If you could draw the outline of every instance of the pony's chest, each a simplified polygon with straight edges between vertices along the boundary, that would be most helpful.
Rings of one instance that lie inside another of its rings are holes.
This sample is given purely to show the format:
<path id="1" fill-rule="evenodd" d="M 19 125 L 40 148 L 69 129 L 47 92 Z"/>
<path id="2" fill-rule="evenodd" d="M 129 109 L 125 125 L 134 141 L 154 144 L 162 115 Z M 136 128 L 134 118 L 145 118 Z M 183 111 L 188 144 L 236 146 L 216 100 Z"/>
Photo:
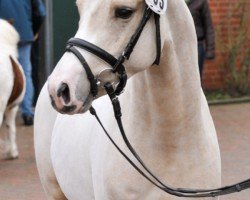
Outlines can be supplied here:
<path id="1" fill-rule="evenodd" d="M 63 144 L 55 139 L 53 139 L 51 150 L 51 154 L 53 166 L 59 184 L 68 199 L 75 200 L 104 200 L 119 199 L 130 200 L 134 199 L 138 200 L 143 199 L 147 199 L 145 193 L 146 189 L 151 189 L 151 185 L 146 182 L 126 161 L 114 148 L 107 139 L 104 133 L 99 133 L 104 135 L 93 139 L 89 136 L 89 140 L 83 140 L 88 138 L 88 137 L 82 138 L 81 142 L 74 139 Z"/>
<path id="2" fill-rule="evenodd" d="M 83 116 L 59 116 L 56 121 L 52 135 L 51 148 L 51 157 L 55 173 L 59 183 L 63 191 L 68 198 L 73 200 L 84 199 L 89 200 L 93 199 L 97 200 L 122 199 L 140 199 L 144 194 L 145 189 L 150 186 L 127 162 L 118 152 L 110 142 L 103 131 L 97 123 L 94 117 L 88 114 Z M 100 116 L 108 130 L 110 131 L 112 136 L 121 148 L 125 149 L 125 148 L 114 120 L 112 111 L 110 118 L 107 115 L 103 118 L 103 114 L 101 110 Z"/>
<path id="3" fill-rule="evenodd" d="M 88 152 L 90 147 L 88 145 L 89 141 L 88 134 L 82 130 L 81 123 L 77 125 L 78 117 L 58 116 L 53 130 L 51 144 L 51 159 L 56 176 L 59 183 L 62 189 L 66 196 L 70 199 L 78 199 L 83 196 L 83 191 L 90 195 L 85 197 L 91 199 L 91 194 L 93 194 L 93 190 L 91 186 L 92 182 L 91 177 L 91 171 Z"/>

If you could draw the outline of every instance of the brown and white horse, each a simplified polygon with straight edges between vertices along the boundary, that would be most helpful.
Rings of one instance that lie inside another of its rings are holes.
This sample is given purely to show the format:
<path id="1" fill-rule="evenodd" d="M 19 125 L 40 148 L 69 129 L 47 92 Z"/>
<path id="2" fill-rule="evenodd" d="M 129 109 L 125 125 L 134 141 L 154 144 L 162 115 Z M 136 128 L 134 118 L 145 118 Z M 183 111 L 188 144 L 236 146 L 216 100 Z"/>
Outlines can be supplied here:
<path id="1" fill-rule="evenodd" d="M 13 159 L 18 157 L 18 151 L 16 143 L 16 126 L 15 122 L 18 109 L 19 105 L 23 98 L 25 90 L 25 79 L 24 74 L 20 65 L 17 59 L 18 55 L 17 50 L 17 45 L 19 40 L 19 36 L 17 32 L 11 24 L 4 20 L 0 20 L 0 126 L 4 121 L 8 129 L 8 133 L 6 134 L 6 138 L 4 142 L 5 150 L 5 155 L 6 159 Z"/>
<path id="2" fill-rule="evenodd" d="M 221 185 L 221 165 L 219 148 L 216 133 L 206 100 L 202 90 L 199 75 L 197 57 L 197 41 L 193 21 L 184 0 L 168 0 L 168 8 L 166 14 L 161 16 L 161 38 L 163 45 L 160 66 L 151 66 L 156 56 L 155 33 L 155 23 L 152 17 L 147 24 L 129 60 L 124 63 L 129 77 L 125 92 L 120 96 L 125 129 L 131 142 L 149 168 L 164 182 L 177 187 L 188 188 L 214 188 Z M 36 109 L 35 120 L 35 146 L 37 163 L 41 181 L 50 200 L 62 199 L 77 200 L 148 200 L 163 199 L 170 200 L 185 199 L 171 196 L 156 188 L 133 169 L 111 144 L 94 118 L 86 110 L 93 104 L 105 126 L 119 146 L 131 157 L 122 140 L 114 118 L 111 104 L 103 89 L 99 88 L 99 98 L 94 100 L 90 93 L 90 84 L 85 71 L 78 59 L 71 53 L 65 53 L 49 78 L 40 95 Z M 79 27 L 76 37 L 86 40 L 104 49 L 116 57 L 120 55 L 139 24 L 146 4 L 144 0 L 78 0 L 77 4 L 80 15 Z M 96 77 L 103 69 L 111 67 L 95 56 L 83 50 L 78 49 L 85 58 Z M 57 93 L 62 83 L 67 85 L 67 98 L 63 98 Z M 64 106 L 74 106 L 74 110 L 68 110 L 67 115 L 59 114 L 58 111 L 65 114 Z M 113 74 L 106 74 L 106 80 L 113 80 Z M 50 98 L 54 100 L 53 105 L 57 111 L 51 106 Z"/>

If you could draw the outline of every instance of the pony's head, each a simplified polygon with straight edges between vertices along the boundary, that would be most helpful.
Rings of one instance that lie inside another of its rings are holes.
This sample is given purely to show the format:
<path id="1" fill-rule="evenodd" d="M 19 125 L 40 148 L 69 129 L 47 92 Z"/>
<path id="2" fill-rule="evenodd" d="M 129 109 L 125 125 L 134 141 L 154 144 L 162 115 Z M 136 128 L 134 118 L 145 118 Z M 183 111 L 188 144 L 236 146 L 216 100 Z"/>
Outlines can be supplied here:
<path id="1" fill-rule="evenodd" d="M 145 0 L 94 0 L 90 1 L 86 0 L 77 0 L 77 4 L 80 16 L 79 28 L 75 36 L 97 46 L 117 58 L 120 56 L 138 27 L 144 14 L 146 5 Z M 51 99 L 53 107 L 59 112 L 69 114 L 81 113 L 87 111 L 95 98 L 91 92 L 91 85 L 85 69 L 82 64 L 72 52 L 66 52 L 59 62 L 49 78 L 48 85 L 48 89 Z M 151 66 L 154 62 L 156 57 L 156 35 L 155 22 L 153 17 L 151 17 L 144 28 L 131 56 L 129 60 L 126 60 L 124 64 L 128 77 L 132 76 L 136 73 L 144 70 Z M 118 74 L 111 71 L 112 66 L 103 60 L 88 51 L 75 47 L 85 59 L 93 75 L 99 78 L 102 83 L 110 82 L 116 84 L 119 80 Z M 105 94 L 103 89 L 100 85 L 98 88 L 98 97 Z"/>

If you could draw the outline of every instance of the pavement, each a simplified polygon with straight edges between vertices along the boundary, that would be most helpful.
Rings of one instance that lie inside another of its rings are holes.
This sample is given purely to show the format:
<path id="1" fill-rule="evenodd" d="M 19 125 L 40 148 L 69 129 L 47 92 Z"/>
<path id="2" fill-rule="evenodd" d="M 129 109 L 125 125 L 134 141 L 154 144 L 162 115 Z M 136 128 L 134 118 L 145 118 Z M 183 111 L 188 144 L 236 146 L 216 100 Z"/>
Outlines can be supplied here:
<path id="1" fill-rule="evenodd" d="M 211 112 L 214 120 L 218 135 L 222 158 L 222 169 L 223 177 L 222 175 L 223 185 L 228 185 L 250 177 L 250 103 L 245 103 L 243 104 L 235 104 L 214 106 L 210 106 Z M 33 138 L 33 127 L 24 127 L 19 117 L 17 123 L 18 127 L 17 140 L 20 155 L 18 160 L 7 161 L 0 158 L 0 200 L 46 200 L 46 198 L 39 180 L 34 157 Z M 250 189 L 236 194 L 220 198 L 220 200 L 250 200 Z M 0 131 L 0 138 L 3 138 L 5 129 L 1 128 Z"/>

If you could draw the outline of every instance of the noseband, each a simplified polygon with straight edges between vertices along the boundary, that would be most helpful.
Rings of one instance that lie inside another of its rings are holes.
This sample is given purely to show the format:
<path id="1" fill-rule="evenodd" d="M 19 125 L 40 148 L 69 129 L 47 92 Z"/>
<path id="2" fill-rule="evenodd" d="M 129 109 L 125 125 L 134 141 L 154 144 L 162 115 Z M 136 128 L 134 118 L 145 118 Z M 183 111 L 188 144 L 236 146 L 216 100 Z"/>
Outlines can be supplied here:
<path id="1" fill-rule="evenodd" d="M 136 31 L 131 38 L 128 44 L 121 55 L 117 58 L 108 53 L 108 52 L 89 42 L 78 38 L 73 38 L 69 40 L 67 44 L 66 51 L 74 54 L 78 59 L 81 63 L 85 70 L 91 86 L 91 93 L 95 98 L 98 93 L 98 80 L 93 74 L 88 64 L 84 58 L 81 54 L 75 47 L 83 49 L 89 52 L 98 57 L 110 65 L 112 68 L 113 73 L 117 73 L 119 76 L 119 83 L 115 90 L 111 83 L 106 83 L 104 86 L 108 95 L 110 98 L 113 106 L 114 112 L 115 117 L 119 128 L 124 141 L 126 145 L 135 158 L 140 164 L 147 173 L 143 172 L 119 147 L 114 141 L 108 133 L 99 118 L 94 108 L 92 106 L 90 109 L 90 113 L 95 116 L 105 133 L 109 139 L 116 148 L 122 155 L 141 175 L 155 186 L 167 193 L 175 196 L 182 197 L 196 198 L 207 197 L 213 197 L 225 195 L 232 193 L 239 192 L 246 189 L 250 188 L 250 179 L 241 182 L 233 185 L 227 186 L 221 188 L 208 190 L 196 189 L 175 188 L 168 186 L 162 182 L 159 178 L 154 175 L 151 171 L 144 163 L 140 157 L 134 149 L 130 143 L 125 133 L 122 122 L 121 117 L 122 116 L 121 109 L 118 97 L 124 89 L 126 85 L 127 80 L 127 76 L 125 68 L 123 64 L 125 61 L 129 59 L 132 52 L 135 47 L 146 24 L 150 18 L 152 14 L 152 10 L 146 7 L 143 17 Z M 161 55 L 161 46 L 160 23 L 160 17 L 158 14 L 154 13 L 155 22 L 156 26 L 156 47 L 157 54 L 156 59 L 153 64 L 159 64 Z"/>

